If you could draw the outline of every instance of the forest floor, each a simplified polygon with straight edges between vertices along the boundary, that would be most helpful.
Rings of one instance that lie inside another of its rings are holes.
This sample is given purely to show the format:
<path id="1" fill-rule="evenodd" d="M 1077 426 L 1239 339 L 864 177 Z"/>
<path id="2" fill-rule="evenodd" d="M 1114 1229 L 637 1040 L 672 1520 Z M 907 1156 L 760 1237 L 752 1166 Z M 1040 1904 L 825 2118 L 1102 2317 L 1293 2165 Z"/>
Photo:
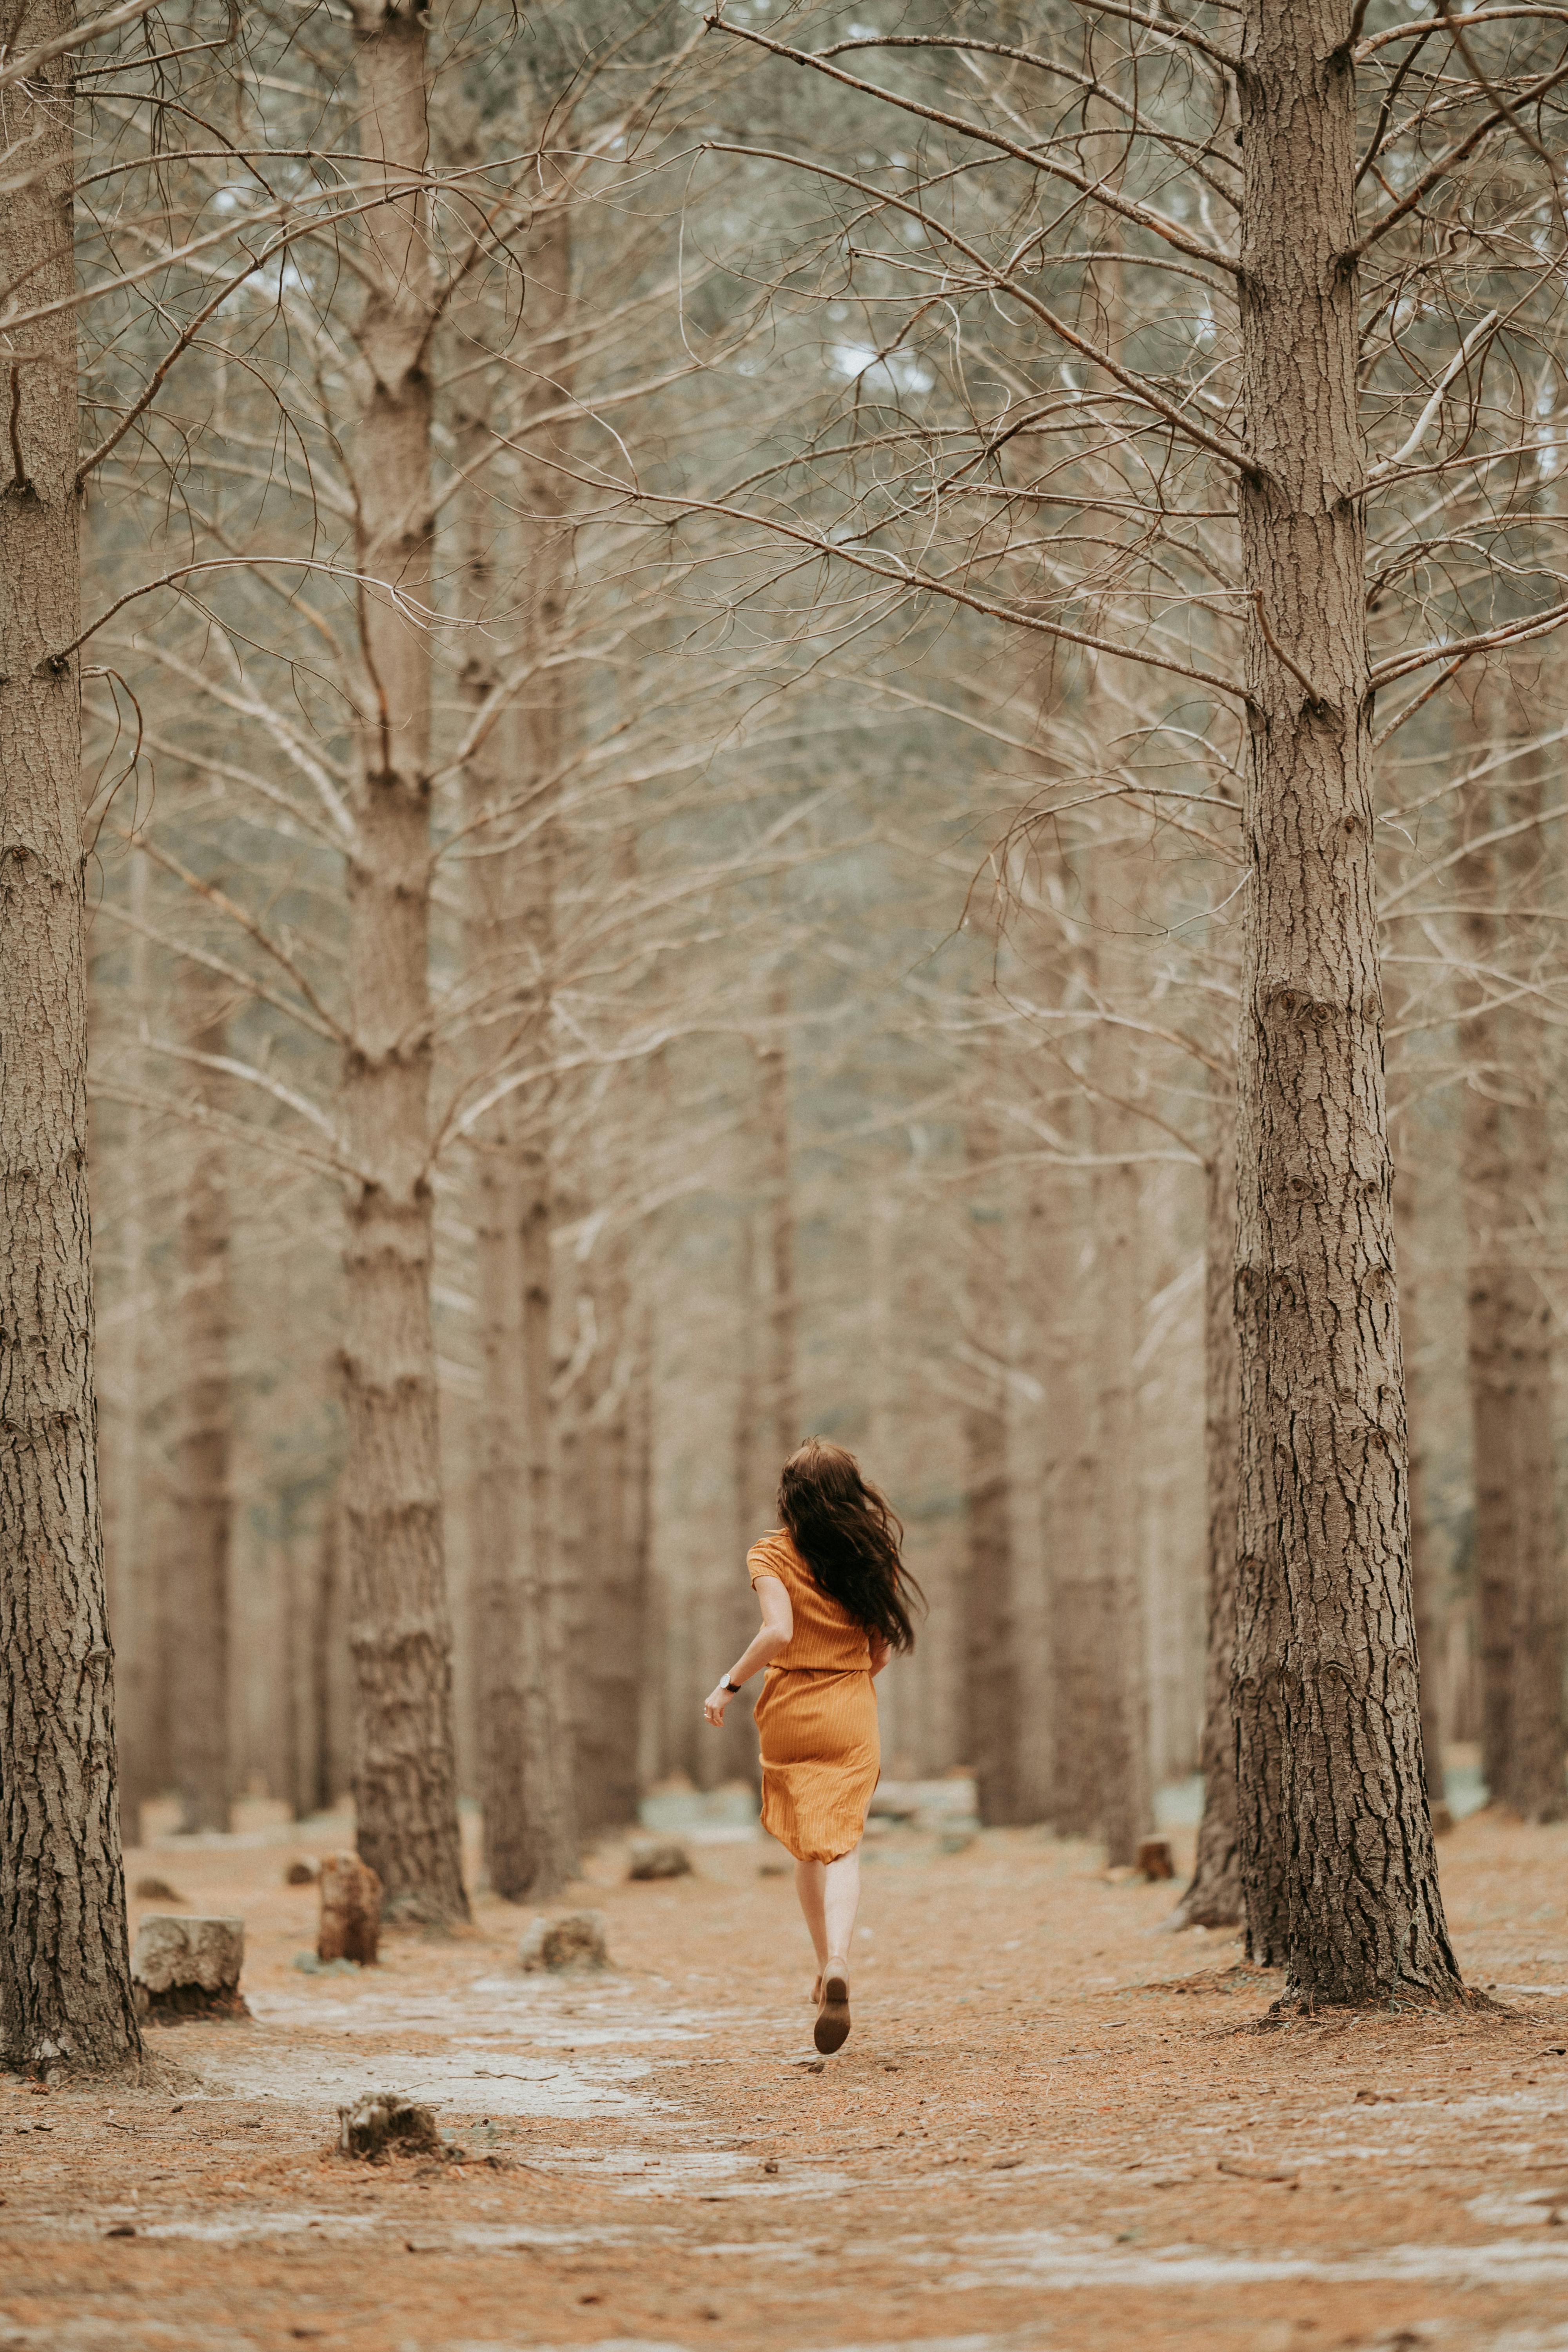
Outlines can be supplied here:
<path id="1" fill-rule="evenodd" d="M 344 1822 L 262 1827 L 223 1840 L 166 1840 L 130 1856 L 129 1875 L 163 1874 L 185 1900 L 134 1906 L 244 1915 L 253 2022 L 167 2027 L 150 2038 L 172 2073 L 162 2089 L 43 2091 L 0 2075 L 0 2352 L 213 2352 L 315 2343 L 353 2352 L 480 2352 L 591 2344 L 620 2352 L 922 2347 L 922 2352 L 1321 2351 L 1342 2347 L 1568 2352 L 1568 1829 L 1524 1829 L 1479 1812 L 1441 1841 L 1443 1887 L 1463 1966 L 1500 2005 L 1473 2014 L 1347 2016 L 1267 2026 L 1278 1981 L 1244 1967 L 1228 1937 L 1161 1934 L 1173 1889 L 1107 1878 L 1092 1848 L 1030 1831 L 988 1832 L 960 1853 L 907 1829 L 881 1835 L 866 1875 L 849 2044 L 824 2064 L 811 2051 L 805 1944 L 787 1877 L 762 1874 L 757 1843 L 701 1844 L 691 1878 L 626 1884 L 624 1844 L 603 1846 L 570 1900 L 605 1912 L 614 1968 L 595 1977 L 523 1975 L 515 1956 L 528 1914 L 482 1897 L 472 1928 L 447 1938 L 389 1937 L 383 1967 L 359 1974 L 307 1974 L 317 1895 L 281 1883 L 288 1858 L 342 1843 Z M 364 2164 L 334 2153 L 335 2108 L 363 2088 L 426 2097 L 465 2158 Z"/>

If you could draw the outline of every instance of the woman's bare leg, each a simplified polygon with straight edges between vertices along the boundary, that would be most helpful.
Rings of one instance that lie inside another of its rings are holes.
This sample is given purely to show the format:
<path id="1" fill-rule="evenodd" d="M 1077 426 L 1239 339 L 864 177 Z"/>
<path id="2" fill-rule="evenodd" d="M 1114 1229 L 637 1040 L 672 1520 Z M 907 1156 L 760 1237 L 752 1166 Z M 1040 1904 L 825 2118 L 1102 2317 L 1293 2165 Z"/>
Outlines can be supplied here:
<path id="1" fill-rule="evenodd" d="M 860 1892 L 860 1861 L 858 1846 L 828 1864 L 815 1861 L 795 1862 L 796 1895 L 812 1938 L 819 1976 L 812 1998 L 821 1998 L 821 1977 L 830 1958 L 848 1962 Z"/>
<path id="2" fill-rule="evenodd" d="M 848 1961 L 860 1892 L 860 1858 L 858 1846 L 824 1867 L 822 1902 L 826 1947 L 818 1948 L 820 1958 Z"/>
<path id="3" fill-rule="evenodd" d="M 829 1956 L 825 1905 L 825 1883 L 828 1870 L 837 1866 L 816 1861 L 796 1860 L 795 1875 L 798 1900 L 814 1945 L 819 1973 Z"/>

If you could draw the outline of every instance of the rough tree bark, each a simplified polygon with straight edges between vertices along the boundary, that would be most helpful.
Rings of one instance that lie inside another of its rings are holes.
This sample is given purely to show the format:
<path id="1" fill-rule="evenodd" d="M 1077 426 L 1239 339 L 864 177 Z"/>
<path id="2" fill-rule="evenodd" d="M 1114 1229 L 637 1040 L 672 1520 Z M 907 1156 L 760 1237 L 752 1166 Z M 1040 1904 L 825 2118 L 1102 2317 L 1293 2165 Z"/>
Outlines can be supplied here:
<path id="1" fill-rule="evenodd" d="M 0 510 L 0 1208 L 5 1245 L 0 1251 L 0 2056 L 31 2071 L 64 2058 L 88 2070 L 134 2066 L 141 2049 L 130 1976 L 115 1766 L 112 1663 L 107 1620 L 97 1470 L 89 1218 L 87 1182 L 87 992 L 83 925 L 85 866 L 78 813 L 80 659 L 54 657 L 79 634 L 77 364 L 71 233 L 74 109 L 73 60 L 67 54 L 8 90 L 6 121 L 13 173 L 0 206 L 0 287 L 25 285 L 30 304 L 59 304 L 58 314 L 9 336 L 1 378 L 12 418 Z M 7 17 L 6 53 L 15 58 L 71 29 L 71 0 L 24 0 Z"/>
<path id="2" fill-rule="evenodd" d="M 428 1168 L 431 1052 L 428 996 L 430 654 L 428 634 L 378 585 L 363 591 L 360 759 L 348 885 L 351 1048 L 345 1061 L 344 1109 L 351 1155 L 361 1174 L 349 1201 L 344 1375 L 349 1450 L 342 1484 L 359 1709 L 355 1789 L 359 1853 L 383 1881 L 387 1913 L 437 1924 L 468 1917 L 458 1825 L 431 1296 L 432 1195 Z M 381 175 L 399 190 L 365 215 L 357 257 L 366 289 L 356 327 L 359 406 L 351 444 L 359 572 L 425 605 L 430 580 L 432 389 L 427 360 L 437 311 L 420 175 L 428 154 L 426 28 L 423 0 L 353 0 L 354 58 L 366 184 Z"/>
<path id="3" fill-rule="evenodd" d="M 174 1411 L 174 1556 L 170 1563 L 166 1633 L 169 1644 L 171 1764 L 184 1831 L 227 1830 L 230 1806 L 229 1650 L 232 1396 L 227 1353 L 233 1319 L 226 1153 L 221 1135 L 198 1118 L 180 1142 L 184 1157 L 179 1220 L 178 1383 Z M 218 1057 L 225 1050 L 226 982 L 192 961 L 180 971 L 179 994 L 183 1042 L 193 1054 Z M 220 1108 L 217 1073 L 196 1066 L 192 1107 L 195 1112 Z"/>
<path id="4" fill-rule="evenodd" d="M 1404 1397 L 1395 1292 L 1376 929 L 1364 572 L 1363 450 L 1357 405 L 1358 303 L 1352 0 L 1244 0 L 1238 81 L 1244 178 L 1240 283 L 1244 394 L 1254 467 L 1239 482 L 1250 742 L 1244 826 L 1249 866 L 1239 1048 L 1237 1298 L 1241 1453 L 1236 1690 L 1241 1866 L 1254 1947 L 1278 1945 L 1290 1995 L 1311 2004 L 1463 1998 L 1438 1890 L 1423 1762 L 1409 1565 Z"/>
<path id="5" fill-rule="evenodd" d="M 1230 1693 L 1235 1645 L 1237 1504 L 1237 1360 L 1234 1299 L 1236 1234 L 1235 1107 L 1232 1088 L 1216 1082 L 1211 1086 L 1209 1153 L 1205 1171 L 1205 1436 L 1207 1556 L 1207 1632 L 1201 1761 L 1205 1790 L 1193 1875 L 1172 1924 L 1208 1927 L 1236 1924 L 1243 1916 L 1237 1832 L 1235 1727 Z"/>

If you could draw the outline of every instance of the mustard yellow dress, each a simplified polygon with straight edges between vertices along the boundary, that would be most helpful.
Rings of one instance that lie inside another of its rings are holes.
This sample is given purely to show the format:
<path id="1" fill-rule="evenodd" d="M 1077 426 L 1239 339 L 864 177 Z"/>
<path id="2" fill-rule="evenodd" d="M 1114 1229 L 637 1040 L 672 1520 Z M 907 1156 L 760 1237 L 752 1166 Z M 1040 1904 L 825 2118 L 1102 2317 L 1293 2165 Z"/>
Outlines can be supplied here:
<path id="1" fill-rule="evenodd" d="M 763 1826 L 798 1860 L 827 1862 L 842 1857 L 858 1844 L 879 1772 L 879 1737 L 868 1632 L 816 1583 L 787 1533 L 779 1530 L 765 1537 L 746 1555 L 750 1580 L 775 1576 L 789 1592 L 795 1622 L 791 1641 L 768 1666 L 754 1712 L 761 1743 Z"/>

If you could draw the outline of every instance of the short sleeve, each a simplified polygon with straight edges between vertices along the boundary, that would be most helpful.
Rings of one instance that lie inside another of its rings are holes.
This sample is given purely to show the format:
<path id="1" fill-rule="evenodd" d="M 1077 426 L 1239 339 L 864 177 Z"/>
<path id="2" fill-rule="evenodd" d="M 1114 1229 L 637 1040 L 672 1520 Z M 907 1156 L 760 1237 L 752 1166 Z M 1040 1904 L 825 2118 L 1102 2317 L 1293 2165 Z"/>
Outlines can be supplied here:
<path id="1" fill-rule="evenodd" d="M 788 1545 L 781 1531 L 771 1534 L 751 1548 L 746 1557 L 749 1579 L 753 1587 L 760 1577 L 772 1576 L 788 1585 Z"/>

